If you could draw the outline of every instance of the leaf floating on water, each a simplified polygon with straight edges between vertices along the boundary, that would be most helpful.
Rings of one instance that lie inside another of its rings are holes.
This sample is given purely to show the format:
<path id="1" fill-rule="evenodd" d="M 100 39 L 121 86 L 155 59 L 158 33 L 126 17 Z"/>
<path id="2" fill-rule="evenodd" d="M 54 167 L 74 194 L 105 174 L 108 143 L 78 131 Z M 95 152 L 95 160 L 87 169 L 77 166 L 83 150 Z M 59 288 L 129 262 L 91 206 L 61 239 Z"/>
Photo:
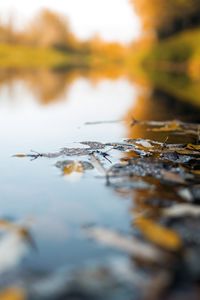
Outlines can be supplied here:
<path id="1" fill-rule="evenodd" d="M 183 199 L 188 202 L 192 202 L 193 198 L 193 196 L 191 192 L 188 188 L 182 188 L 177 191 L 177 192 L 179 196 Z"/>
<path id="2" fill-rule="evenodd" d="M 0 292 L 0 299 L 3 300 L 25 300 L 27 298 L 26 295 L 25 291 L 23 289 L 15 287 L 10 287 L 4 290 L 5 291 Z"/>
<path id="3" fill-rule="evenodd" d="M 145 237 L 153 243 L 167 250 L 172 251 L 177 251 L 181 249 L 182 245 L 182 241 L 178 234 L 171 230 L 161 226 L 149 219 L 141 217 L 135 220 L 134 224 L 142 233 Z"/>
<path id="4" fill-rule="evenodd" d="M 23 153 L 19 153 L 14 155 L 13 156 L 13 157 L 22 158 L 27 157 L 27 155 Z"/>
<path id="5" fill-rule="evenodd" d="M 162 209 L 162 213 L 164 216 L 171 217 L 181 217 L 188 216 L 199 217 L 200 215 L 200 207 L 195 205 L 187 204 L 177 204 L 179 205 L 175 205 L 169 208 Z"/>
<path id="6" fill-rule="evenodd" d="M 192 170 L 191 172 L 193 175 L 200 176 L 200 170 Z"/>
<path id="7" fill-rule="evenodd" d="M 200 145 L 190 144 L 188 144 L 186 148 L 190 150 L 200 151 Z"/>
<path id="8" fill-rule="evenodd" d="M 86 146 L 87 146 L 93 150 L 99 149 L 103 149 L 105 148 L 105 144 L 99 142 L 85 141 L 84 142 L 80 142 L 80 144 L 82 144 Z"/>
<path id="9" fill-rule="evenodd" d="M 147 130 L 158 132 L 160 131 L 162 132 L 166 132 L 164 131 L 169 132 L 181 131 L 184 129 L 181 126 L 179 121 L 171 121 L 173 122 L 165 123 L 167 124 L 162 127 L 156 128 L 151 128 Z"/>
<path id="10" fill-rule="evenodd" d="M 28 253 L 30 249 L 31 246 L 35 246 L 34 240 L 32 238 L 27 228 L 18 224 L 5 221 L 1 220 L 0 226 L 1 230 L 0 247 L 0 274 L 1 274 L 7 271 L 12 270 L 17 267 Z"/>
<path id="11" fill-rule="evenodd" d="M 81 164 L 78 162 L 72 162 L 72 163 L 65 166 L 64 165 L 63 171 L 64 175 L 69 175 L 74 172 L 81 173 L 83 172 L 83 168 Z"/>
<path id="12" fill-rule="evenodd" d="M 170 171 L 162 170 L 161 169 L 161 174 L 163 179 L 167 181 L 180 184 L 184 184 L 186 183 L 184 179 L 183 179 L 179 173 L 175 173 Z"/>
<path id="13" fill-rule="evenodd" d="M 101 243 L 121 250 L 126 252 L 138 258 L 151 261 L 151 262 L 155 262 L 159 263 L 159 262 L 169 258 L 169 256 L 164 254 L 163 252 L 152 245 L 146 244 L 148 243 L 143 242 L 136 238 L 131 236 L 131 237 L 120 234 L 111 230 L 109 230 L 104 228 L 88 227 L 90 228 L 86 228 L 86 232 L 89 237 L 92 238 Z"/>

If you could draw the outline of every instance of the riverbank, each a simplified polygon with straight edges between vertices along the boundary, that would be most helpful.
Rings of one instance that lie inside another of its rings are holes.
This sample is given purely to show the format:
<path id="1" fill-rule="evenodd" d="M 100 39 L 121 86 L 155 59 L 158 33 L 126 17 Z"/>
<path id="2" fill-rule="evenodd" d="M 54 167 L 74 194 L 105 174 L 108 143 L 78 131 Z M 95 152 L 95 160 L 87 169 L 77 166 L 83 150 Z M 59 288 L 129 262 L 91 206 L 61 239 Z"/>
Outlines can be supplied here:
<path id="1" fill-rule="evenodd" d="M 173 36 L 169 38 L 159 42 L 154 45 L 146 55 L 143 61 L 147 68 L 154 69 L 171 73 L 178 74 L 185 74 L 191 78 L 191 79 L 198 80 L 200 79 L 200 29 L 193 30 L 189 30 Z"/>

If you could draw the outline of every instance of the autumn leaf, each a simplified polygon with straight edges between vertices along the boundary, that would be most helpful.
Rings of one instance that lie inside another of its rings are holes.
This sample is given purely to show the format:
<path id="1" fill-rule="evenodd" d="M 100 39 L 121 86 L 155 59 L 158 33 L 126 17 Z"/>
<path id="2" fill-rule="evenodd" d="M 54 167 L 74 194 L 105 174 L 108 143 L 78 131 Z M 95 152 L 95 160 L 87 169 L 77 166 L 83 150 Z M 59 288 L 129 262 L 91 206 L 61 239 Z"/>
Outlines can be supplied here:
<path id="1" fill-rule="evenodd" d="M 25 300 L 26 298 L 25 291 L 23 289 L 14 287 L 11 287 L 4 290 L 5 291 L 0 292 L 0 299 L 3 300 Z"/>
<path id="2" fill-rule="evenodd" d="M 141 231 L 145 238 L 149 240 L 153 243 L 167 250 L 174 251 L 179 251 L 182 246 L 182 241 L 178 234 L 171 230 L 161 226 L 157 224 L 151 220 L 147 218 L 142 217 L 140 218 L 139 218 L 134 221 L 134 225 Z"/>
<path id="3" fill-rule="evenodd" d="M 161 174 L 163 179 L 167 181 L 179 184 L 185 184 L 185 183 L 184 179 L 180 176 L 180 174 L 169 171 L 163 170 L 162 169 Z"/>
<path id="4" fill-rule="evenodd" d="M 191 172 L 193 175 L 200 176 L 200 170 L 192 170 Z"/>
<path id="5" fill-rule="evenodd" d="M 176 131 L 181 131 L 183 130 L 181 126 L 180 127 L 180 123 L 176 121 L 171 121 L 173 122 L 168 123 L 162 127 L 156 128 L 152 128 L 148 130 L 158 132 L 160 131 L 165 132 L 165 131 L 168 132 L 173 131 L 171 132 Z"/>
<path id="6" fill-rule="evenodd" d="M 77 162 L 73 162 L 69 164 L 65 166 L 64 166 L 63 170 L 63 174 L 65 175 L 69 175 L 74 172 L 81 173 L 83 172 L 83 165 L 82 167 L 81 163 Z"/>
<path id="7" fill-rule="evenodd" d="M 191 150 L 200 151 L 200 145 L 190 144 L 188 144 L 186 148 Z"/>
<path id="8" fill-rule="evenodd" d="M 22 158 L 27 157 L 27 155 L 23 153 L 19 153 L 14 155 L 13 156 L 13 157 Z"/>

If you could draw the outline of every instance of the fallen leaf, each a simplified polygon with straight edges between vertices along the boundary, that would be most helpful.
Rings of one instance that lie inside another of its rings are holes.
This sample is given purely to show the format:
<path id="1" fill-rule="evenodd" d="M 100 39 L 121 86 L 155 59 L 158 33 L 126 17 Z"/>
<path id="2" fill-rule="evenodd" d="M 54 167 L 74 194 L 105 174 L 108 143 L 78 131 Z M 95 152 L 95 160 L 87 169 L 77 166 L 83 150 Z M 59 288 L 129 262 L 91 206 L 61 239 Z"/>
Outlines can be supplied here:
<path id="1" fill-rule="evenodd" d="M 193 216 L 197 217 L 200 216 L 200 207 L 195 205 L 187 204 L 178 204 L 168 208 L 166 208 L 162 209 L 162 213 L 164 216 L 171 217 L 182 217 L 187 215 L 188 216 Z"/>
<path id="2" fill-rule="evenodd" d="M 86 229 L 86 231 L 87 235 L 91 238 L 92 238 L 101 243 L 121 250 L 126 252 L 136 257 L 154 262 L 158 262 L 163 260 L 167 258 L 167 256 L 160 250 L 153 246 L 141 241 L 135 237 L 131 236 L 131 237 L 123 235 L 108 229 L 94 227 L 90 227 Z"/>
<path id="3" fill-rule="evenodd" d="M 200 145 L 190 144 L 188 144 L 186 148 L 191 150 L 200 151 Z"/>
<path id="4" fill-rule="evenodd" d="M 144 236 L 145 237 L 153 243 L 167 250 L 173 251 L 177 251 L 181 249 L 182 245 L 182 241 L 178 234 L 171 230 L 161 226 L 157 224 L 150 219 L 142 217 L 135 220 L 134 225 L 141 231 Z"/>
<path id="5" fill-rule="evenodd" d="M 173 182 L 174 183 L 185 184 L 185 182 L 183 178 L 177 173 L 171 172 L 170 171 L 162 170 L 161 173 L 163 179 L 167 181 Z"/>
<path id="6" fill-rule="evenodd" d="M 188 188 L 183 188 L 181 189 L 180 189 L 177 191 L 179 196 L 183 199 L 188 202 L 192 202 L 193 198 L 193 196 L 191 192 Z"/>
<path id="7" fill-rule="evenodd" d="M 192 170 L 191 173 L 195 175 L 200 176 L 200 170 Z"/>
<path id="8" fill-rule="evenodd" d="M 177 121 L 174 121 L 167 123 L 162 127 L 156 128 L 151 128 L 147 130 L 158 132 L 156 131 L 160 132 L 159 131 L 165 132 L 166 130 L 166 132 L 175 131 L 182 131 L 183 129 L 180 124 L 181 123 Z"/>
<path id="9" fill-rule="evenodd" d="M 22 158 L 27 157 L 27 155 L 23 153 L 21 153 L 13 155 L 13 157 Z"/>
<path id="10" fill-rule="evenodd" d="M 24 300 L 26 299 L 26 295 L 24 290 L 20 288 L 15 287 L 11 287 L 4 290 L 5 291 L 0 292 L 0 300 Z"/>
<path id="11" fill-rule="evenodd" d="M 63 170 L 63 174 L 65 175 L 69 175 L 74 172 L 81 173 L 83 172 L 83 168 L 81 164 L 78 162 L 73 162 L 69 164 L 65 166 L 64 166 Z"/>

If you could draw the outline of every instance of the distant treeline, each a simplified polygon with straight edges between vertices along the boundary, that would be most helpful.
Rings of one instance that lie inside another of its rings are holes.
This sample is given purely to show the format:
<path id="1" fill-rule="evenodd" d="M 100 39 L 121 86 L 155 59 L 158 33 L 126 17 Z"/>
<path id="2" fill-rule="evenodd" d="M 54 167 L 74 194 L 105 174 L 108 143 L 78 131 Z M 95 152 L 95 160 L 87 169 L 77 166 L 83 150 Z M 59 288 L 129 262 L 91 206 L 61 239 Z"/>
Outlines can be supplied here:
<path id="1" fill-rule="evenodd" d="M 112 57 L 116 57 L 120 55 L 125 52 L 125 47 L 124 47 L 118 43 L 107 43 L 103 41 L 99 36 L 95 36 L 88 40 L 84 41 L 80 41 L 72 32 L 67 18 L 66 17 L 52 11 L 46 9 L 40 12 L 26 27 L 26 28 L 20 31 L 15 29 L 14 20 L 11 19 L 11 22 L 7 24 L 3 24 L 0 19 L 0 44 L 22 45 L 34 47 L 53 48 L 61 51 L 70 53 L 87 54 L 93 53 L 95 50 L 95 53 L 99 54 L 103 53 Z"/>
<path id="2" fill-rule="evenodd" d="M 162 39 L 189 28 L 196 27 L 200 24 L 200 0 L 130 0 L 137 12 L 141 18 L 143 26 L 144 32 L 148 34 L 154 34 L 160 39 Z"/>

